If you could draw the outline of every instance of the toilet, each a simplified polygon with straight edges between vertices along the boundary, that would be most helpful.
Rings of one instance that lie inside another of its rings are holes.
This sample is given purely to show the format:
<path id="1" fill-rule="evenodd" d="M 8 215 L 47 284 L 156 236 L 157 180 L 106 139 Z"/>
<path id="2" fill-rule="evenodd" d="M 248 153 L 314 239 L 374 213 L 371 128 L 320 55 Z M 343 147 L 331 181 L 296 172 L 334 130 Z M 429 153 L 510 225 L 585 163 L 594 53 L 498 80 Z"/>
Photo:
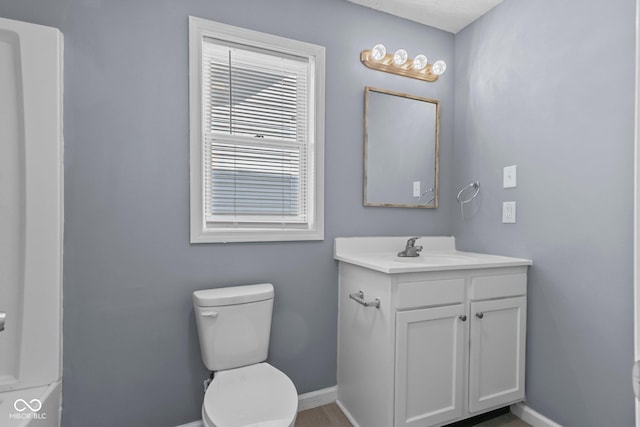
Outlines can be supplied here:
<path id="1" fill-rule="evenodd" d="M 257 284 L 195 291 L 193 295 L 193 301 L 202 359 L 207 368 L 213 372 L 213 378 L 205 393 L 202 409 L 202 418 L 205 427 L 294 427 L 298 406 L 297 391 L 292 381 L 282 372 L 265 362 L 268 352 L 274 294 L 273 284 Z"/>

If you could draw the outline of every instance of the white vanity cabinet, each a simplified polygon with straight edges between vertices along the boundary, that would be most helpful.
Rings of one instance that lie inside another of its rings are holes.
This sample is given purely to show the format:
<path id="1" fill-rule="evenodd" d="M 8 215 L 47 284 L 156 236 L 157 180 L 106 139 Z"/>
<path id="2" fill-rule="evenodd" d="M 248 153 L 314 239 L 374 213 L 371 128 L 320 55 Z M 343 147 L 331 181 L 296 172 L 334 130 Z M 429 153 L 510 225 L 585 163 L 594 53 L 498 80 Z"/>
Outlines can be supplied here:
<path id="1" fill-rule="evenodd" d="M 463 304 L 449 306 L 412 310 L 398 312 L 396 316 L 395 387 L 395 426 L 420 426 L 433 425 L 462 417 L 463 412 L 463 377 L 465 345 L 465 329 L 460 317 L 466 315 Z"/>
<path id="2" fill-rule="evenodd" d="M 393 260 L 392 267 L 350 259 L 336 249 L 336 257 L 339 261 L 338 376 L 338 403 L 355 427 L 419 427 L 440 426 L 508 405 L 524 399 L 524 376 L 526 325 L 526 273 L 531 261 L 512 258 L 486 256 L 485 262 L 469 262 L 459 265 L 452 261 L 457 254 L 450 251 L 447 265 L 428 263 L 427 259 L 417 261 L 409 267 Z M 360 292 L 364 301 L 380 300 L 379 307 L 362 305 L 348 296 Z M 396 263 L 402 265 L 394 271 Z"/>
<path id="3" fill-rule="evenodd" d="M 524 398 L 524 377 L 526 318 L 526 296 L 475 302 L 471 303 L 470 343 L 469 392 L 469 412 L 477 412 L 485 410 Z"/>

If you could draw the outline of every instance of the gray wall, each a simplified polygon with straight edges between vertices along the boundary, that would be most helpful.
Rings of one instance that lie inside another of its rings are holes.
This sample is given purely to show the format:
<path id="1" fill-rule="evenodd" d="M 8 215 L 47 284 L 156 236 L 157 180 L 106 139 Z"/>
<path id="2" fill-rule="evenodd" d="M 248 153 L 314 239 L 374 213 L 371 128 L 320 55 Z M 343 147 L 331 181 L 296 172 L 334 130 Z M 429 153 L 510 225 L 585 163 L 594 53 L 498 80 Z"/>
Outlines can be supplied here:
<path id="1" fill-rule="evenodd" d="M 459 247 L 464 249 L 532 258 L 534 263 L 529 276 L 527 373 L 527 404 L 562 425 L 579 427 L 634 426 L 633 396 L 630 377 L 633 360 L 633 290 L 632 273 L 633 157 L 635 4 L 633 0 L 597 1 L 562 0 L 508 0 L 455 37 L 455 181 L 459 187 L 476 178 L 482 182 L 480 201 L 472 218 L 461 222 L 459 215 L 454 225 Z M 514 164 L 518 165 L 518 188 L 502 189 L 502 167 Z M 517 225 L 501 224 L 502 201 L 517 201 Z"/>
<path id="2" fill-rule="evenodd" d="M 368 85 L 442 100 L 441 156 L 443 165 L 453 164 L 453 73 L 445 74 L 435 85 L 367 69 L 359 61 L 359 52 L 381 41 L 391 49 L 403 47 L 413 55 L 423 49 L 427 55 L 444 59 L 453 67 L 454 36 L 351 4 L 343 0 L 153 0 L 0 0 L 0 16 L 58 27 L 65 35 L 65 210 L 64 283 L 64 427 L 105 426 L 171 426 L 199 419 L 202 399 L 201 382 L 208 373 L 201 362 L 191 304 L 191 291 L 204 288 L 269 281 L 275 284 L 276 300 L 269 360 L 292 378 L 301 393 L 336 385 L 337 264 L 332 260 L 333 237 L 351 235 L 451 234 L 452 203 L 443 202 L 438 210 L 362 208 L 363 86 Z M 326 239 L 322 242 L 212 245 L 190 245 L 188 221 L 188 75 L 187 16 L 191 15 L 327 46 L 326 145 Z M 454 192 L 450 167 L 442 166 L 442 193 Z"/>

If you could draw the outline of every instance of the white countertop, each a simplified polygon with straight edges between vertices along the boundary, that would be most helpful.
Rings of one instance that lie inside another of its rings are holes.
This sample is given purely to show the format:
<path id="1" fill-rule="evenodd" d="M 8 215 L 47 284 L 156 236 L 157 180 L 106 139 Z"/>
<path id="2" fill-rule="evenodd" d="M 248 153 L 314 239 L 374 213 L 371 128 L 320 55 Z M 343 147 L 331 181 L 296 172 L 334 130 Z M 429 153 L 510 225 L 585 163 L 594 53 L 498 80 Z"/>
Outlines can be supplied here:
<path id="1" fill-rule="evenodd" d="M 479 253 L 465 252 L 455 250 L 455 237 L 422 237 L 415 243 L 425 247 L 418 257 L 398 257 L 397 253 L 404 249 L 407 239 L 413 236 L 407 237 L 362 237 L 336 238 L 334 248 L 334 259 L 389 274 L 454 270 L 467 269 L 475 269 L 533 265 L 531 260 Z"/>

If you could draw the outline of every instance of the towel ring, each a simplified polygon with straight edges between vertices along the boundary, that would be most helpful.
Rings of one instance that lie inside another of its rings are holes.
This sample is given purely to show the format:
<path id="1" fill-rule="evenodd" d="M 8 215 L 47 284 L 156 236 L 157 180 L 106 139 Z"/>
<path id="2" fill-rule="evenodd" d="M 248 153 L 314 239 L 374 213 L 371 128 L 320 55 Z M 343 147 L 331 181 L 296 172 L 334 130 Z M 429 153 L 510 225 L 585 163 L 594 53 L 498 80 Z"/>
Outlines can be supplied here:
<path id="1" fill-rule="evenodd" d="M 426 194 L 431 193 L 433 194 L 433 196 L 429 199 L 430 200 L 423 205 L 428 205 L 435 201 L 435 192 L 433 188 L 432 187 L 425 191 L 419 196 L 418 201 L 419 202 Z"/>
<path id="2" fill-rule="evenodd" d="M 472 182 L 460 190 L 457 195 L 457 199 L 460 204 L 463 205 L 469 202 L 475 198 L 476 198 L 480 190 L 480 185 L 479 181 L 474 181 L 476 182 Z M 472 188 L 476 190 L 474 192 L 468 199 L 462 200 L 461 201 L 461 197 L 463 193 L 467 190 Z"/>
<path id="3" fill-rule="evenodd" d="M 468 203 L 478 196 L 480 189 L 480 185 L 479 181 L 475 181 L 462 188 L 457 195 L 457 199 L 460 204 L 461 214 L 463 220 L 465 219 L 464 210 L 464 204 Z M 476 189 L 473 193 L 469 198 L 462 200 L 461 197 L 465 190 Z"/>

